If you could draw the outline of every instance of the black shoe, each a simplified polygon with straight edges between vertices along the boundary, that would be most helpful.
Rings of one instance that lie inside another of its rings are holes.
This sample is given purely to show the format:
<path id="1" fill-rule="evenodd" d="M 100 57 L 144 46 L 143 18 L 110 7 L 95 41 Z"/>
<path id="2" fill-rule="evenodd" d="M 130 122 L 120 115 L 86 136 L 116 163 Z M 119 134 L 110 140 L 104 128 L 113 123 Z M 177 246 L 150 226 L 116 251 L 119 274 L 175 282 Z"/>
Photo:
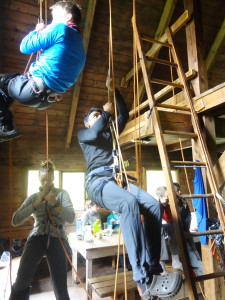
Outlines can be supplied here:
<path id="1" fill-rule="evenodd" d="M 18 130 L 14 128 L 10 129 L 9 129 L 7 125 L 0 125 L 0 142 L 2 142 L 16 138 L 20 136 L 21 135 L 19 131 L 16 131 Z"/>

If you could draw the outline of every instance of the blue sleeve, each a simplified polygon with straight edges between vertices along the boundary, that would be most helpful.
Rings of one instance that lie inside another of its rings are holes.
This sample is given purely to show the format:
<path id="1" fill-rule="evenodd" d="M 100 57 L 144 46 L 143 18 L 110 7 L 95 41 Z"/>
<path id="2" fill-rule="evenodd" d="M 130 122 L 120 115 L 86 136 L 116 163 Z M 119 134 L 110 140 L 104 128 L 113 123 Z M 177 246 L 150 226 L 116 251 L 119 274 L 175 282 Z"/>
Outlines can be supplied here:
<path id="1" fill-rule="evenodd" d="M 59 38 L 59 34 L 58 30 L 56 26 L 49 25 L 44 29 L 40 31 L 32 31 L 26 36 L 25 36 L 21 42 L 20 47 L 20 51 L 25 54 L 29 54 L 37 52 L 37 51 L 45 49 L 50 47 L 56 43 L 56 39 Z"/>

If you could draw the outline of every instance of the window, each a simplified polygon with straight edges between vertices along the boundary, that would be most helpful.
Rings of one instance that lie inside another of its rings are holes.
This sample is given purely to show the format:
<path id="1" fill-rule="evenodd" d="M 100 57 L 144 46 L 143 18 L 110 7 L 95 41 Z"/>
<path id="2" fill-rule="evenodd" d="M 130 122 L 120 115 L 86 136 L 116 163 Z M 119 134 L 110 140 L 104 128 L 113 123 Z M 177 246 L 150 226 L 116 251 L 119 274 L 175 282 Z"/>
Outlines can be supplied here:
<path id="1" fill-rule="evenodd" d="M 55 179 L 54 180 L 54 184 L 56 188 L 61 188 L 67 191 L 69 194 L 75 210 L 84 210 L 85 204 L 85 192 L 84 187 L 85 173 L 83 172 L 69 172 L 55 171 L 54 174 Z M 39 171 L 37 170 L 29 170 L 28 173 L 28 183 L 27 196 L 31 196 L 30 195 L 39 191 L 40 184 L 38 175 Z"/>
<path id="2" fill-rule="evenodd" d="M 69 194 L 73 203 L 74 209 L 77 210 L 84 210 L 85 198 L 84 182 L 85 178 L 84 176 L 84 172 L 63 172 L 62 175 L 62 188 L 66 190 Z"/>
<path id="3" fill-rule="evenodd" d="M 39 171 L 37 170 L 29 170 L 28 173 L 28 183 L 27 196 L 31 196 L 30 195 L 39 191 L 40 184 L 39 177 Z M 59 188 L 59 171 L 55 171 L 54 174 L 54 183 L 55 187 Z"/>
<path id="4" fill-rule="evenodd" d="M 160 186 L 166 186 L 166 184 L 163 171 L 146 171 L 146 176 L 147 192 L 153 196 L 155 197 L 156 196 L 155 193 L 156 189 Z M 172 178 L 174 182 L 178 182 L 178 171 L 171 171 Z"/>

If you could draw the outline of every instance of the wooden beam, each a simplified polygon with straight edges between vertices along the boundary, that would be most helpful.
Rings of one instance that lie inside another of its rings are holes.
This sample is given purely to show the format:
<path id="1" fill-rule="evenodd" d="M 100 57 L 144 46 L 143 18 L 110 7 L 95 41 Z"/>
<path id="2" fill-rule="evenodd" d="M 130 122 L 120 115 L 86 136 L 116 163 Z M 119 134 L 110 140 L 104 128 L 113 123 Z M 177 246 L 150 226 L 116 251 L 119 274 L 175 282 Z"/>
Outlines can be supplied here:
<path id="1" fill-rule="evenodd" d="M 3 72 L 3 67 L 2 60 L 3 62 L 2 55 L 4 47 L 1 45 L 4 43 L 3 34 L 3 21 L 4 15 L 3 11 L 4 13 L 3 9 L 4 11 L 3 5 L 3 1 L 0 1 L 0 38 L 1 42 L 0 53 L 0 69 L 2 74 Z"/>
<path id="2" fill-rule="evenodd" d="M 164 8 L 163 13 L 158 26 L 154 39 L 158 40 L 163 43 L 167 42 L 167 38 L 165 34 L 164 34 L 166 26 L 167 28 L 168 26 L 170 21 L 177 1 L 169 0 L 167 0 L 166 4 Z M 177 32 L 189 19 L 190 17 L 189 13 L 186 10 L 177 21 L 173 24 L 171 28 L 173 33 Z M 162 45 L 158 44 L 153 44 L 152 46 L 146 54 L 148 56 L 154 56 L 161 49 Z M 121 86 L 125 87 L 133 76 L 133 67 L 132 70 L 127 73 L 123 78 L 121 84 Z M 149 70 L 152 64 L 151 62 L 147 62 L 147 66 Z M 140 63 L 138 63 L 138 70 L 140 70 Z"/>
<path id="3" fill-rule="evenodd" d="M 197 96 L 208 89 L 208 85 L 207 74 L 204 58 L 204 53 L 202 37 L 203 37 L 202 30 L 202 26 L 201 5 L 200 0 L 184 0 L 184 8 L 189 10 L 190 13 L 192 13 L 192 17 L 191 21 L 187 24 L 186 29 L 187 50 L 188 58 L 188 63 L 189 69 L 195 69 L 198 73 L 198 77 L 197 77 L 191 81 L 195 95 Z"/>
<path id="4" fill-rule="evenodd" d="M 225 82 L 213 88 L 208 90 L 200 95 L 193 98 L 195 110 L 199 113 L 201 113 L 216 109 L 221 106 L 225 107 Z M 164 103 L 173 105 L 186 106 L 186 102 L 184 99 L 183 92 L 181 92 L 166 100 Z M 144 102 L 140 105 L 142 105 L 146 102 Z"/>
<path id="5" fill-rule="evenodd" d="M 218 161 L 214 166 L 214 170 L 217 181 L 220 188 L 224 185 L 225 181 L 225 150 L 223 153 L 218 160 Z"/>
<path id="6" fill-rule="evenodd" d="M 213 66 L 214 62 L 216 58 L 216 56 L 221 47 L 224 40 L 225 34 L 225 17 L 220 28 L 210 49 L 207 56 L 206 61 L 206 67 L 208 72 L 210 71 Z"/>
<path id="7" fill-rule="evenodd" d="M 66 148 L 69 148 L 71 142 L 74 125 L 77 108 L 80 92 L 81 87 L 83 78 L 83 72 L 82 72 L 79 77 L 76 83 L 75 84 L 73 94 L 69 119 L 68 128 L 66 139 Z M 95 10 L 97 0 L 89 0 L 88 4 L 86 17 L 83 36 L 83 43 L 86 54 L 87 52 L 88 46 L 92 27 Z"/>

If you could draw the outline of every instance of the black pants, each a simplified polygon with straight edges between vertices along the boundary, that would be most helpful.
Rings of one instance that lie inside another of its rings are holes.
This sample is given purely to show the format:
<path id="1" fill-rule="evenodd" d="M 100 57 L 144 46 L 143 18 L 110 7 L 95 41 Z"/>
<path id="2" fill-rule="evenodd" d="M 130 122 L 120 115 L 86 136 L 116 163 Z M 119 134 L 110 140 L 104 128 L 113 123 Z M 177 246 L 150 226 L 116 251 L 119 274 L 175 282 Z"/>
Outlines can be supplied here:
<path id="1" fill-rule="evenodd" d="M 26 106 L 33 107 L 39 110 L 45 109 L 52 105 L 53 103 L 48 102 L 47 98 L 49 94 L 55 92 L 51 90 L 45 85 L 45 86 L 43 91 L 40 91 L 38 87 L 34 81 L 32 81 L 32 76 L 27 73 L 25 74 L 17 75 L 10 80 L 8 84 L 8 93 L 10 97 L 16 100 L 20 103 Z"/>
<path id="2" fill-rule="evenodd" d="M 24 300 L 29 299 L 29 294 L 27 297 L 27 292 L 31 284 L 38 265 L 45 254 L 49 268 L 53 286 L 54 293 L 57 300 L 70 300 L 67 289 L 67 261 L 66 256 L 58 238 L 50 237 L 49 246 L 48 243 L 48 235 L 40 235 L 38 236 L 34 236 L 29 239 L 26 244 L 22 255 L 15 283 L 13 285 L 10 300 Z"/>

